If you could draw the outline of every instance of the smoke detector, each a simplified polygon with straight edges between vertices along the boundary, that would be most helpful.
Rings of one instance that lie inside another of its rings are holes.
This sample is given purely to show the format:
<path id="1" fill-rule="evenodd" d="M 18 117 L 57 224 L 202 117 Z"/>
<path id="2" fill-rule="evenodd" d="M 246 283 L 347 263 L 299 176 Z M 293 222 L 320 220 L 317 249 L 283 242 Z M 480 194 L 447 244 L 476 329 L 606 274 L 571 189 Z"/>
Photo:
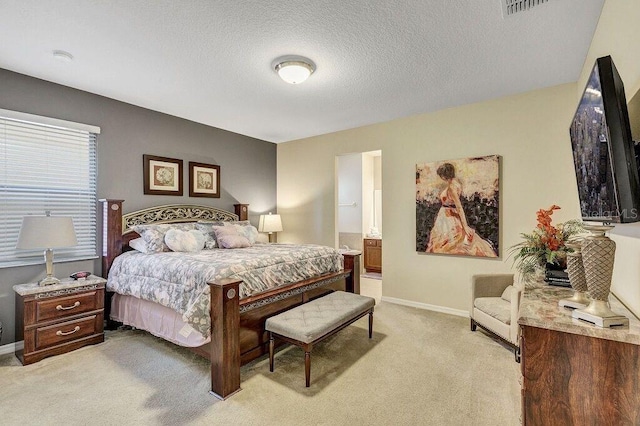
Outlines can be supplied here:
<path id="1" fill-rule="evenodd" d="M 549 0 L 501 0 L 503 13 L 503 18 L 513 15 L 517 13 L 526 11 L 531 9 L 536 6 L 546 3 Z"/>

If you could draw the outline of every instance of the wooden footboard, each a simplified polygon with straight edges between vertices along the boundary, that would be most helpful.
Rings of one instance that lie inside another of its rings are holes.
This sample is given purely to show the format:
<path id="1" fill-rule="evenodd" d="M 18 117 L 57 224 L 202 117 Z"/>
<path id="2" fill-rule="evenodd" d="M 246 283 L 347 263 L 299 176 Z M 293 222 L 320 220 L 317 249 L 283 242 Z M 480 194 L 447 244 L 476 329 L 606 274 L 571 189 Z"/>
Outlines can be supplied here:
<path id="1" fill-rule="evenodd" d="M 211 342 L 192 351 L 211 359 L 211 393 L 221 399 L 226 399 L 240 390 L 240 366 L 268 352 L 269 341 L 265 326 L 266 318 L 336 290 L 360 293 L 360 252 L 344 254 L 344 271 L 326 274 L 279 288 L 240 300 L 239 295 L 240 280 L 230 279 L 209 283 L 211 292 Z M 123 200 L 101 200 L 103 204 L 103 277 L 106 278 L 115 257 L 122 253 L 124 245 L 134 236 L 123 222 L 122 207 Z M 236 215 L 219 210 L 200 206 L 163 206 L 162 215 L 151 209 L 144 210 L 142 216 L 132 212 L 126 216 L 135 215 L 136 220 L 141 217 L 150 219 L 144 223 L 172 222 L 179 221 L 175 219 L 166 220 L 166 207 L 179 211 L 181 215 L 188 209 L 184 222 L 202 219 L 194 216 L 194 211 L 205 210 L 215 215 Z M 105 315 L 107 319 L 110 305 L 110 295 L 105 304 Z"/>

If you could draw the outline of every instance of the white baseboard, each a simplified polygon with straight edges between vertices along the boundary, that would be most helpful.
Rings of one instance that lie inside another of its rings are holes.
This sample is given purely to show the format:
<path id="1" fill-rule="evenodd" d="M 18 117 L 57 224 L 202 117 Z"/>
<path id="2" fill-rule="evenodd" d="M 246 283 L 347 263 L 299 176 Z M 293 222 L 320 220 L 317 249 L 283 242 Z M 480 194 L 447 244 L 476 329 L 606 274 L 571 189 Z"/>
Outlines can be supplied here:
<path id="1" fill-rule="evenodd" d="M 411 301 L 403 299 L 396 298 L 385 296 L 383 296 L 381 300 L 385 302 L 412 307 L 448 314 L 462 317 L 469 318 L 469 311 L 456 309 L 435 305 Z"/>
<path id="2" fill-rule="evenodd" d="M 21 342 L 17 342 L 6 344 L 0 347 L 0 355 L 4 355 L 8 354 L 13 353 L 17 350 L 22 349 L 24 345 L 24 341 L 19 341 Z"/>

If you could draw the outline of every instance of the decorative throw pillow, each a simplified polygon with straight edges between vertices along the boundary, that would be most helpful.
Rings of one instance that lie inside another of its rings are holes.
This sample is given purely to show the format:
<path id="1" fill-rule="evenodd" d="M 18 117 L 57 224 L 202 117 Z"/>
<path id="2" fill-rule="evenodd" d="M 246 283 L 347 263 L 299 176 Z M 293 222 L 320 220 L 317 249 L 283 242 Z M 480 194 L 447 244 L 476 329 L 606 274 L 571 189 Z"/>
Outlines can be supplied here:
<path id="1" fill-rule="evenodd" d="M 257 228 L 256 228 L 246 221 L 248 224 L 241 224 L 237 222 L 233 222 L 228 226 L 232 226 L 237 229 L 239 234 L 245 236 L 249 241 L 251 245 L 255 244 L 257 238 L 259 234 Z"/>
<path id="2" fill-rule="evenodd" d="M 225 226 L 236 225 L 244 226 L 251 225 L 249 220 L 246 220 L 242 221 L 227 221 L 223 222 Z"/>
<path id="3" fill-rule="evenodd" d="M 255 242 L 259 234 L 256 228 L 250 224 L 248 220 L 243 221 L 200 221 L 196 223 L 196 228 L 205 234 L 205 249 L 207 250 L 219 247 L 213 227 L 232 226 L 240 228 L 240 234 L 246 237 L 252 246 Z"/>
<path id="4" fill-rule="evenodd" d="M 195 223 L 177 223 L 173 224 L 161 224 L 135 225 L 130 227 L 141 236 L 146 244 L 148 252 L 151 253 L 169 251 L 169 247 L 165 244 L 164 239 L 166 232 L 172 229 L 176 229 L 186 231 L 195 229 Z"/>
<path id="5" fill-rule="evenodd" d="M 205 243 L 205 237 L 203 233 L 197 230 L 184 231 L 176 229 L 171 229 L 165 233 L 165 243 L 173 252 L 197 252 L 203 250 Z"/>
<path id="6" fill-rule="evenodd" d="M 213 231 L 214 226 L 224 226 L 224 222 L 207 222 L 201 221 L 196 224 L 196 229 L 203 233 L 205 237 L 205 245 L 204 249 L 209 250 L 214 249 L 218 247 L 214 230 Z"/>
<path id="7" fill-rule="evenodd" d="M 250 247 L 251 245 L 250 241 L 245 236 L 240 233 L 239 227 L 233 226 L 214 226 L 213 229 L 216 235 L 217 243 L 219 247 L 228 249 L 235 248 L 241 248 Z"/>
<path id="8" fill-rule="evenodd" d="M 149 252 L 146 245 L 145 241 L 141 238 L 135 238 L 129 242 L 129 246 L 135 250 L 136 250 L 143 253 L 148 254 Z"/>
<path id="9" fill-rule="evenodd" d="M 501 296 L 501 300 L 502 299 L 508 302 L 511 302 L 511 297 L 512 291 L 514 287 L 511 285 L 510 285 L 506 287 Z"/>

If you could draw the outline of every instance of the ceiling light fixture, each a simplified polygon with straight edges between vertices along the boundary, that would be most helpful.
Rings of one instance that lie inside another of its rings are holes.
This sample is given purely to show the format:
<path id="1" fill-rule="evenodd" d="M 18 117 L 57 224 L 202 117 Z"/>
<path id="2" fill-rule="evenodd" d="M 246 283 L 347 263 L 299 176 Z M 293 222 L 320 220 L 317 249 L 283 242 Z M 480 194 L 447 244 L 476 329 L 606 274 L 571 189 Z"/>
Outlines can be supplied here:
<path id="1" fill-rule="evenodd" d="M 299 57 L 276 60 L 275 70 L 284 81 L 291 84 L 298 84 L 304 82 L 315 70 L 315 64 L 308 59 Z"/>
<path id="2" fill-rule="evenodd" d="M 62 61 L 67 62 L 71 62 L 73 59 L 73 55 L 70 53 L 66 51 L 60 50 L 54 50 L 52 53 L 54 57 L 55 58 Z"/>

